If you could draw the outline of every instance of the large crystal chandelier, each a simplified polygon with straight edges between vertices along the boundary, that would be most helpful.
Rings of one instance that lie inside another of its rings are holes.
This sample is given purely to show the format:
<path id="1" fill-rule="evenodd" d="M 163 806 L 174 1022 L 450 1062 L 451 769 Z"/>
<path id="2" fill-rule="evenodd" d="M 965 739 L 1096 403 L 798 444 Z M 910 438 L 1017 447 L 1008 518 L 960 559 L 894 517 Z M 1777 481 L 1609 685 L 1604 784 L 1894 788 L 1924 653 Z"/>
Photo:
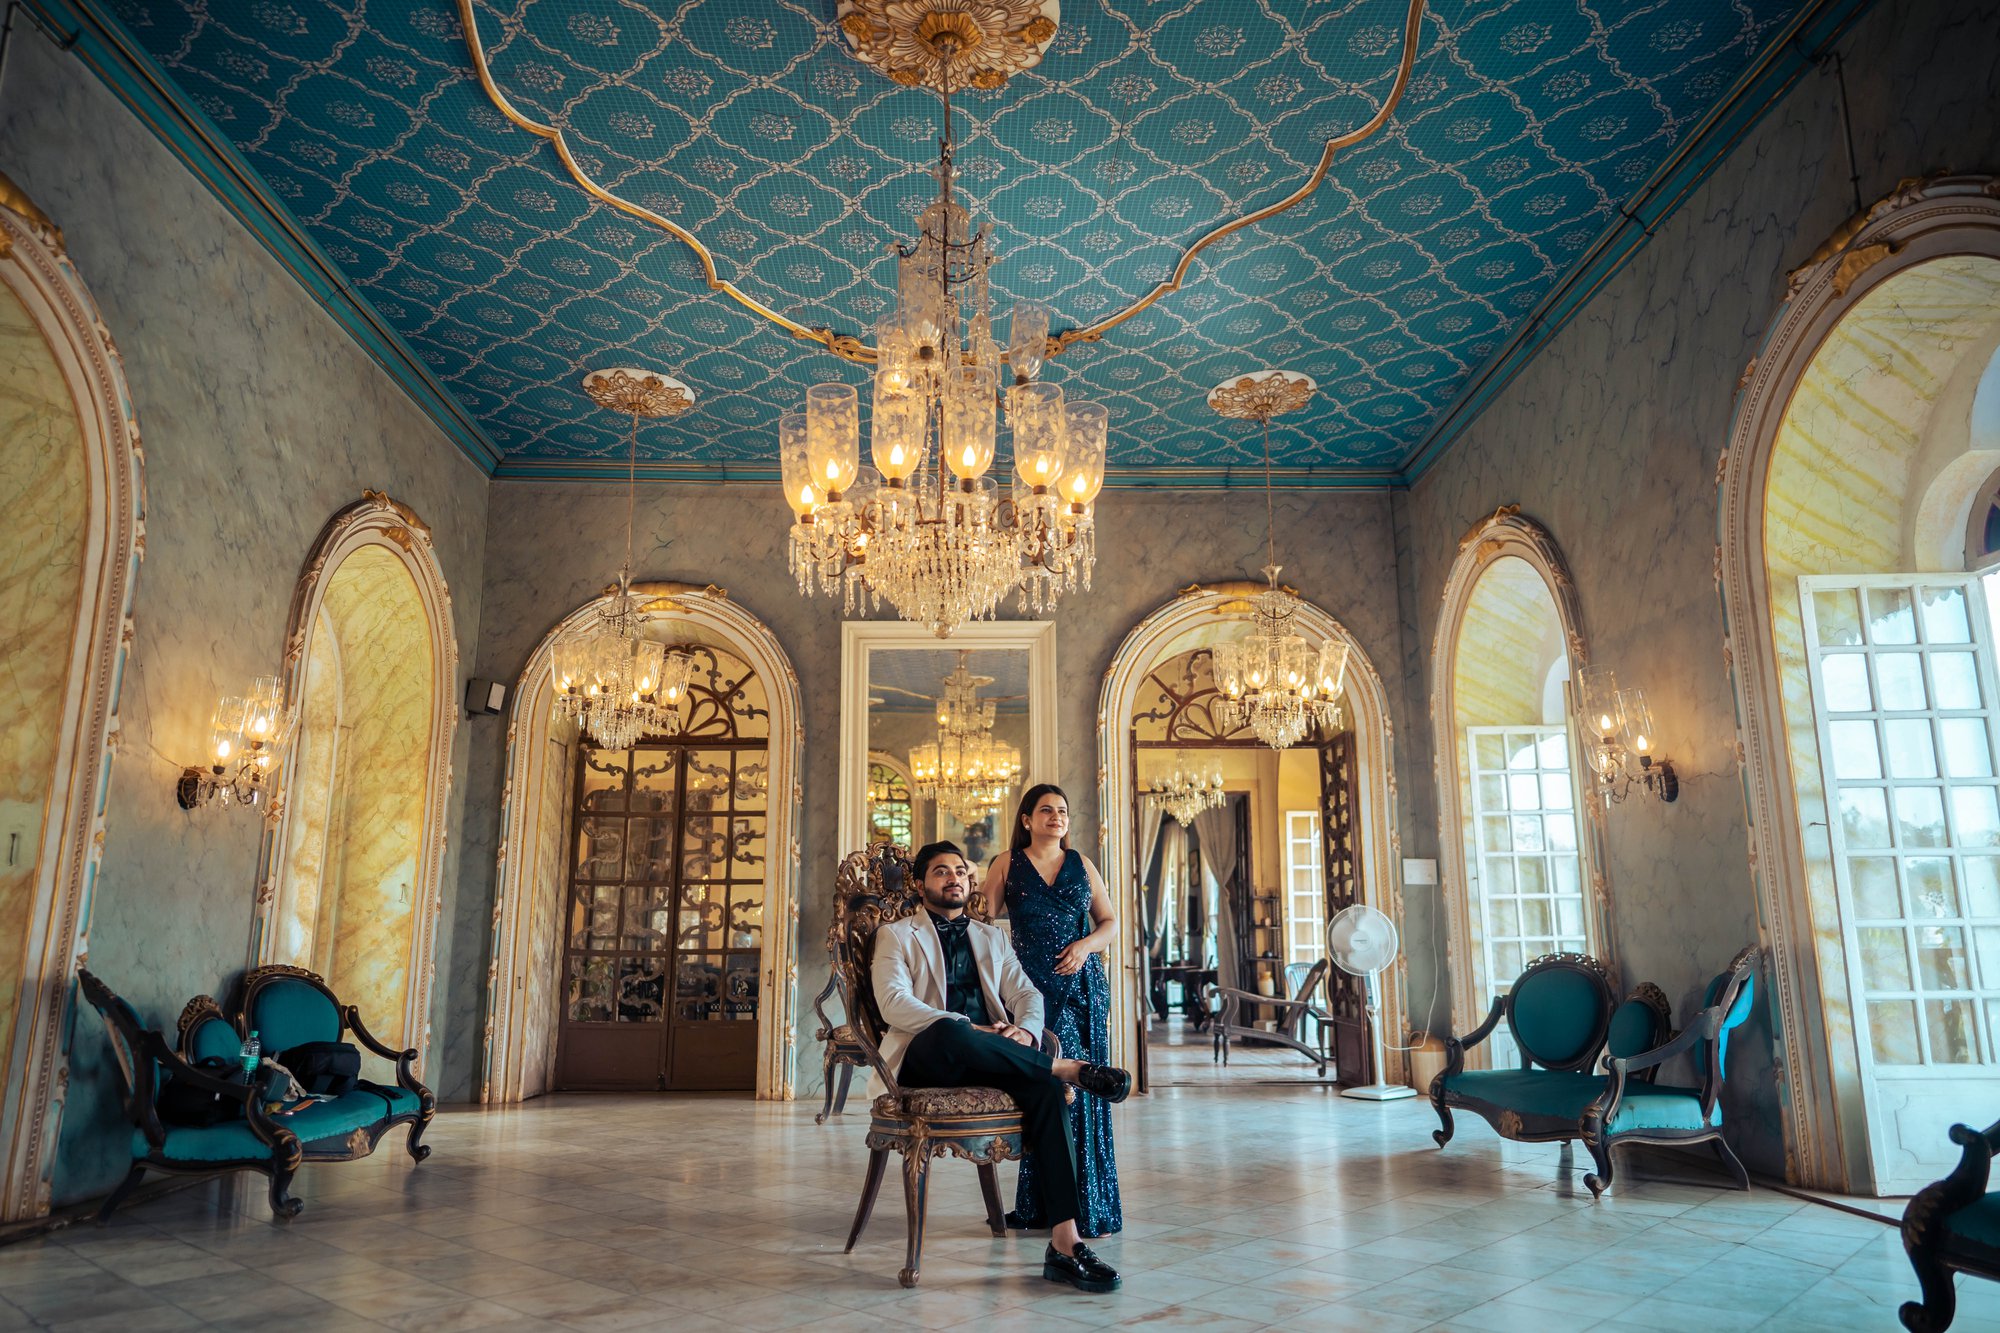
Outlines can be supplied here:
<path id="1" fill-rule="evenodd" d="M 1147 795 L 1181 826 L 1190 826 L 1202 811 L 1221 806 L 1224 800 L 1223 776 L 1219 762 L 1211 759 L 1204 765 L 1197 764 L 1184 754 L 1176 753 L 1172 772 L 1156 776 L 1149 781 Z"/>
<path id="2" fill-rule="evenodd" d="M 596 622 L 555 642 L 552 649 L 557 711 L 578 721 L 584 732 L 603 749 L 623 749 L 660 730 L 677 714 L 692 672 L 692 661 L 683 654 L 666 654 L 665 645 L 640 635 L 642 617 L 631 587 L 634 509 L 636 490 L 636 433 L 639 420 L 677 416 L 692 406 L 692 392 L 680 381 L 641 370 L 612 369 L 589 372 L 582 381 L 585 393 L 599 406 L 631 416 L 631 431 L 628 449 L 628 502 L 625 558 L 619 574 L 617 597 L 599 610 Z"/>
<path id="3" fill-rule="evenodd" d="M 950 27 L 924 31 L 943 105 L 938 198 L 921 213 L 915 243 L 890 245 L 897 258 L 897 309 L 878 323 L 869 435 L 871 470 L 860 464 L 861 413 L 857 389 L 841 382 L 811 386 L 802 409 L 780 418 L 779 441 L 783 485 L 795 515 L 789 557 L 802 594 L 841 595 L 848 613 L 886 601 L 906 620 L 926 624 L 941 638 L 970 619 L 991 618 L 1010 592 L 1027 613 L 1047 612 L 1062 593 L 1089 586 L 1094 558 L 1094 503 L 1103 483 L 1109 415 L 1099 403 L 1065 402 L 1061 386 L 1035 380 L 1049 352 L 1048 309 L 1028 302 L 1011 309 L 1005 355 L 995 338 L 988 274 L 994 260 L 988 223 L 974 230 L 969 213 L 953 196 L 951 91 L 958 47 Z M 996 454 L 996 420 L 1003 382 L 1013 453 L 1013 481 L 1006 495 L 988 475 Z"/>
<path id="4" fill-rule="evenodd" d="M 1271 473 L 1270 419 L 1305 406 L 1317 387 L 1309 377 L 1289 371 L 1273 370 L 1224 382 L 1209 393 L 1208 404 L 1221 416 L 1259 421 L 1263 427 L 1268 553 L 1267 588 L 1251 598 L 1252 626 L 1248 636 L 1212 646 L 1212 671 L 1221 698 L 1216 711 L 1223 725 L 1249 728 L 1260 741 L 1274 749 L 1288 748 L 1316 726 L 1324 733 L 1338 727 L 1348 646 L 1332 639 L 1315 647 L 1293 629 L 1301 602 L 1278 583 Z"/>
<path id="5" fill-rule="evenodd" d="M 998 706 L 994 700 L 979 700 L 977 690 L 994 679 L 969 673 L 967 652 L 960 652 L 953 672 L 945 678 L 937 713 L 937 741 L 914 747 L 910 757 L 912 780 L 918 796 L 935 801 L 939 809 L 968 826 L 1000 810 L 1011 796 L 1022 767 L 1018 750 L 992 736 Z"/>

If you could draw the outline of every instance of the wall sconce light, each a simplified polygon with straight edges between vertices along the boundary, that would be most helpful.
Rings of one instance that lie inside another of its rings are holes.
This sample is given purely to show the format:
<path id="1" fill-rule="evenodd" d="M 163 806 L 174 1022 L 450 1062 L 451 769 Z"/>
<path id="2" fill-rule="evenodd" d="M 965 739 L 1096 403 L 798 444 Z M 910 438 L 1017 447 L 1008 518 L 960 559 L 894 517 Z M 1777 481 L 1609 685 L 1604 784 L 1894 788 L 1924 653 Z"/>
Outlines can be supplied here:
<path id="1" fill-rule="evenodd" d="M 1671 804 L 1678 796 L 1678 780 L 1671 761 L 1657 754 L 1654 722 L 1642 691 L 1636 688 L 1619 689 L 1612 669 L 1594 665 L 1577 672 L 1576 691 L 1579 721 L 1585 740 L 1585 752 L 1596 790 L 1607 806 L 1624 800 L 1635 785 Z"/>
<path id="2" fill-rule="evenodd" d="M 282 684 L 278 676 L 258 677 L 247 696 L 223 696 L 213 714 L 207 765 L 186 767 L 177 779 L 176 794 L 180 808 L 191 810 L 212 805 L 258 806 L 276 780 L 279 762 L 295 721 L 295 713 L 285 711 Z"/>

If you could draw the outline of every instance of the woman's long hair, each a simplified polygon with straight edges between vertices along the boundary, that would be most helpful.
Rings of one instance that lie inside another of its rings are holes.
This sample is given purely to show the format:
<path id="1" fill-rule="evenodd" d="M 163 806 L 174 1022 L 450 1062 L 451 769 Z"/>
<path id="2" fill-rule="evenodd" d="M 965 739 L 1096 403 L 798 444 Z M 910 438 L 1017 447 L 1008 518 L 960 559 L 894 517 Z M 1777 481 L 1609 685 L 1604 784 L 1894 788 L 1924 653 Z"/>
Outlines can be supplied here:
<path id="1" fill-rule="evenodd" d="M 1055 784 L 1044 783 L 1032 786 L 1025 793 L 1019 805 L 1014 823 L 1010 846 L 1012 851 L 1025 851 L 1033 840 L 1025 823 L 1043 796 L 1052 794 L 1062 798 L 1067 806 L 1067 797 L 1065 792 Z M 1067 851 L 1071 845 L 1066 832 L 1059 843 Z"/>

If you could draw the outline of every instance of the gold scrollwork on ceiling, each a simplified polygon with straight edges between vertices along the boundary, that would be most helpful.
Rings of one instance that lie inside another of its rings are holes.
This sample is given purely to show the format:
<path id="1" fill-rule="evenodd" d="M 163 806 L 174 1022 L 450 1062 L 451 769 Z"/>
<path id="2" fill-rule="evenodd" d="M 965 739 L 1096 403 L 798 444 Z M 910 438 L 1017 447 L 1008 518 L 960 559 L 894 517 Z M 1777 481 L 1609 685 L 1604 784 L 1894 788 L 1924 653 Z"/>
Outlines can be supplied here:
<path id="1" fill-rule="evenodd" d="M 1057 29 L 1054 0 L 839 0 L 837 21 L 852 43 L 856 57 L 902 86 L 998 89 L 1014 74 L 1037 65 Z"/>
<path id="2" fill-rule="evenodd" d="M 702 266 L 706 286 L 802 340 L 818 342 L 835 355 L 854 363 L 873 364 L 876 351 L 858 336 L 799 323 L 753 297 L 719 275 L 714 255 L 698 236 L 661 215 L 603 187 L 583 169 L 559 128 L 534 120 L 515 107 L 492 75 L 471 0 L 456 0 L 471 61 L 481 87 L 498 111 L 516 126 L 551 143 L 569 176 L 591 197 L 635 219 L 652 225 L 688 246 Z M 1059 331 L 1049 336 L 1047 355 L 1053 358 L 1078 342 L 1093 342 L 1183 285 L 1197 255 L 1224 238 L 1290 210 L 1309 198 L 1323 184 L 1337 153 L 1365 141 L 1384 127 L 1407 89 L 1417 53 L 1425 0 L 1409 0 L 1396 76 L 1381 106 L 1367 122 L 1351 131 L 1328 139 L 1312 172 L 1294 191 L 1272 204 L 1216 226 L 1189 244 L 1167 278 L 1126 308 L 1086 326 Z"/>
<path id="3" fill-rule="evenodd" d="M 685 386 L 674 380 L 658 375 L 615 369 L 590 373 L 583 380 L 583 390 L 600 407 L 622 414 L 648 418 L 665 418 L 679 415 L 692 407 L 692 398 Z"/>
<path id="4" fill-rule="evenodd" d="M 1219 415 L 1229 418 L 1267 422 L 1274 417 L 1302 409 L 1310 402 L 1316 387 L 1311 379 L 1275 371 L 1262 376 L 1246 375 L 1216 387 L 1208 396 L 1209 406 Z"/>

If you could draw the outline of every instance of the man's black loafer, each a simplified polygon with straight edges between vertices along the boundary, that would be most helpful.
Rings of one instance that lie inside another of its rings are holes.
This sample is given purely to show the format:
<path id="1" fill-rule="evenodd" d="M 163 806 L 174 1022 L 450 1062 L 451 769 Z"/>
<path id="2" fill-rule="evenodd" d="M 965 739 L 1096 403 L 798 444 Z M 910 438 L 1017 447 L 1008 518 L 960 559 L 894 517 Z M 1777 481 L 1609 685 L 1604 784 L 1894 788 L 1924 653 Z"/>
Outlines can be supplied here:
<path id="1" fill-rule="evenodd" d="M 1131 1077 L 1127 1071 L 1112 1067 L 1083 1064 L 1076 1081 L 1082 1089 L 1110 1103 L 1121 1103 L 1128 1097 L 1131 1089 Z"/>
<path id="2" fill-rule="evenodd" d="M 1077 1244 L 1072 1255 L 1064 1255 L 1051 1245 L 1045 1250 L 1043 1275 L 1046 1280 L 1067 1283 L 1084 1292 L 1100 1294 L 1118 1290 L 1121 1284 L 1120 1275 L 1096 1256 L 1086 1245 Z"/>

